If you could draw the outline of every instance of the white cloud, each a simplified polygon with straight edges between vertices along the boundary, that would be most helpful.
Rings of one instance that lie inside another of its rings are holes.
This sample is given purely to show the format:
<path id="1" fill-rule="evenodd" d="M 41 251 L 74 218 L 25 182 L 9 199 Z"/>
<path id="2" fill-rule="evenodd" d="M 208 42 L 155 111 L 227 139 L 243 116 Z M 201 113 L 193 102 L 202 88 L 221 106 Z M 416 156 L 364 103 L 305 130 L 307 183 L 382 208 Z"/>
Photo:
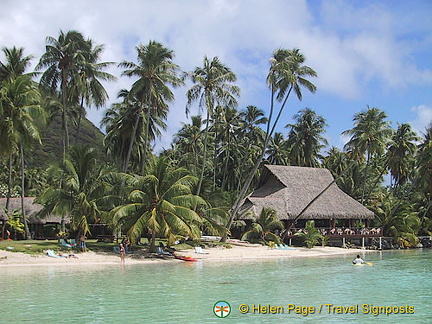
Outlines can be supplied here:
<path id="1" fill-rule="evenodd" d="M 432 124 L 432 107 L 429 107 L 425 105 L 420 105 L 418 106 L 413 107 L 409 110 L 416 114 L 416 118 L 413 120 L 409 122 L 412 126 L 415 131 L 420 135 L 425 133 L 425 129 Z"/>
<path id="2" fill-rule="evenodd" d="M 135 46 L 153 39 L 163 43 L 175 52 L 175 62 L 185 70 L 191 70 L 202 63 L 203 56 L 219 56 L 238 76 L 238 83 L 242 90 L 240 110 L 251 103 L 265 110 L 269 95 L 265 80 L 268 69 L 268 60 L 274 50 L 280 47 L 289 48 L 298 47 L 307 57 L 306 63 L 317 71 L 319 78 L 314 81 L 319 90 L 345 99 L 362 98 L 372 80 L 378 80 L 382 89 L 394 89 L 420 83 L 432 84 L 432 68 L 423 67 L 416 59 L 416 50 L 431 47 L 431 30 L 426 23 L 413 25 L 419 15 L 429 16 L 418 11 L 395 12 L 391 6 L 376 2 L 320 1 L 295 0 L 291 1 L 249 1 L 227 0 L 201 1 L 142 1 L 138 0 L 120 1 L 92 0 L 61 1 L 53 0 L 23 1 L 8 0 L 0 2 L 0 46 L 24 46 L 27 54 L 33 53 L 37 59 L 43 53 L 46 35 L 57 37 L 59 30 L 77 29 L 99 44 L 105 44 L 104 61 L 136 60 Z M 187 121 L 184 112 L 186 88 L 176 90 L 176 100 L 169 115 L 168 134 L 161 142 L 169 142 L 172 133 L 179 129 L 181 121 Z M 106 84 L 111 102 L 115 102 L 118 90 L 129 87 L 132 80 L 122 76 L 116 83 Z M 90 110 L 89 117 L 97 126 L 103 111 Z M 421 31 L 415 40 L 406 40 L 405 33 Z M 113 66 L 109 71 L 120 78 L 121 70 Z"/>

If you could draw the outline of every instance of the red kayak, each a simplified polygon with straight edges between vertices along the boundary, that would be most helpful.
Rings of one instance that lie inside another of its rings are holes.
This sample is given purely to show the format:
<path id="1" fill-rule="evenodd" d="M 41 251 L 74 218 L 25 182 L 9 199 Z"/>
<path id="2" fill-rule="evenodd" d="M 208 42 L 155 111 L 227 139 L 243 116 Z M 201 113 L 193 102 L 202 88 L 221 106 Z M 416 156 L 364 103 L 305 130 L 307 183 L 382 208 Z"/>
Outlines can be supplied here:
<path id="1" fill-rule="evenodd" d="M 192 262 L 197 262 L 198 260 L 193 258 L 189 256 L 179 256 L 175 255 L 175 258 L 180 260 Z"/>

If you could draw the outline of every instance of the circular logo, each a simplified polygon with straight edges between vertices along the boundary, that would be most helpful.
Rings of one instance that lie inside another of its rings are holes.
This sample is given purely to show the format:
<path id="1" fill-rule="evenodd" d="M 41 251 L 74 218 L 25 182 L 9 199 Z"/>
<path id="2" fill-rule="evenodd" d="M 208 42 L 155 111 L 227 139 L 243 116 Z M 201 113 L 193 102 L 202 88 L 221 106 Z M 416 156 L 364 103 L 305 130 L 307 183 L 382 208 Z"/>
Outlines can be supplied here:
<path id="1" fill-rule="evenodd" d="M 226 317 L 230 314 L 231 310 L 231 308 L 228 302 L 224 301 L 218 301 L 218 302 L 214 304 L 213 311 L 216 316 L 222 318 Z"/>

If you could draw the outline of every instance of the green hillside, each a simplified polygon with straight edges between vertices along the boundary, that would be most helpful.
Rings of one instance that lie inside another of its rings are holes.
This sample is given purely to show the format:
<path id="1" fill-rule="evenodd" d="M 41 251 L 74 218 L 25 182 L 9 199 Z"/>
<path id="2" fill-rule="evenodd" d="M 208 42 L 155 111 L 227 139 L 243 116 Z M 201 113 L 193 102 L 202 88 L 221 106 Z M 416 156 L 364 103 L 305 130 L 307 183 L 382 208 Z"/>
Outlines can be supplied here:
<path id="1" fill-rule="evenodd" d="M 63 154 L 63 132 L 60 115 L 46 126 L 39 125 L 42 139 L 42 146 L 35 144 L 26 155 L 26 160 L 28 167 L 33 168 L 38 167 L 45 168 L 54 162 L 61 161 Z M 100 155 L 101 159 L 103 159 L 103 141 L 104 135 L 94 124 L 84 117 L 81 122 L 80 131 L 78 140 L 76 139 L 77 131 L 77 126 L 70 122 L 68 125 L 69 130 L 70 144 L 72 146 L 77 145 L 89 145 L 95 148 Z"/>

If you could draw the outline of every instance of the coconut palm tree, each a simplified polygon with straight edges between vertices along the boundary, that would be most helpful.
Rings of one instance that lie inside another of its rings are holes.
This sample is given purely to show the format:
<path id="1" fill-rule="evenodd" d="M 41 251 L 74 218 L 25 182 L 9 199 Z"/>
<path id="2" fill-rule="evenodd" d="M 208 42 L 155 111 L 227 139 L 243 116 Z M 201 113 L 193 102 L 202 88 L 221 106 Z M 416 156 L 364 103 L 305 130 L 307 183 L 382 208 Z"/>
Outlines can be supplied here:
<path id="1" fill-rule="evenodd" d="M 5 58 L 4 62 L 0 61 L 0 87 L 2 87 L 2 83 L 8 81 L 14 80 L 18 77 L 22 75 L 26 75 L 29 77 L 36 75 L 33 73 L 25 73 L 26 69 L 30 66 L 30 62 L 33 57 L 32 55 L 24 56 L 24 49 L 15 47 L 9 48 L 4 47 L 2 50 L 4 54 Z M 9 154 L 9 167 L 8 186 L 8 190 L 6 203 L 5 207 L 8 212 L 10 202 L 12 181 L 12 154 Z M 7 154 L 11 152 L 8 148 L 4 146 L 11 143 L 7 141 L 2 141 L 2 150 Z"/>
<path id="2" fill-rule="evenodd" d="M 92 39 L 86 40 L 88 50 L 84 53 L 84 60 L 79 64 L 78 71 L 78 77 L 71 80 L 71 91 L 78 99 L 80 108 L 77 125 L 76 141 L 78 140 L 80 129 L 81 120 L 86 112 L 84 107 L 84 103 L 88 107 L 94 105 L 96 109 L 104 106 L 108 99 L 108 93 L 100 81 L 113 81 L 117 79 L 111 74 L 102 70 L 109 68 L 108 67 L 114 63 L 112 62 L 100 62 L 100 57 L 103 51 L 104 47 L 103 45 L 94 45 Z"/>
<path id="3" fill-rule="evenodd" d="M 227 226 L 229 230 L 241 205 L 241 202 L 245 196 L 260 165 L 266 153 L 268 144 L 273 134 L 290 95 L 293 91 L 299 100 L 302 100 L 302 87 L 313 93 L 316 91 L 316 86 L 306 78 L 317 76 L 316 72 L 308 66 L 304 65 L 305 59 L 304 55 L 300 53 L 299 49 L 288 50 L 284 49 L 279 49 L 274 52 L 270 62 L 270 70 L 267 79 L 267 83 L 271 91 L 271 95 L 270 110 L 266 129 L 266 133 L 261 153 L 255 163 L 244 182 L 230 214 L 230 218 Z M 275 119 L 273 119 L 275 111 L 275 100 L 281 103 L 279 110 Z"/>
<path id="4" fill-rule="evenodd" d="M 390 122 L 386 120 L 387 116 L 385 113 L 377 108 L 368 108 L 368 110 L 357 113 L 354 117 L 354 128 L 345 131 L 341 134 L 352 136 L 344 147 L 345 150 L 350 150 L 355 158 L 363 158 L 366 154 L 366 167 L 364 170 L 364 174 L 361 203 L 364 203 L 366 184 L 368 177 L 368 171 L 370 164 L 372 158 L 383 155 L 389 139 L 393 132 L 390 126 Z"/>
<path id="5" fill-rule="evenodd" d="M 121 170 L 126 173 L 130 165 L 134 166 L 138 166 L 139 162 L 143 163 L 143 155 L 146 137 L 149 141 L 153 141 L 162 134 L 160 129 L 165 129 L 166 125 L 164 121 L 166 118 L 167 111 L 158 111 L 158 114 L 153 114 L 146 119 L 145 111 L 141 109 L 141 104 L 136 96 L 131 95 L 130 91 L 124 89 L 119 92 L 118 97 L 123 98 L 123 102 L 113 104 L 111 108 L 107 110 L 105 115 L 100 124 L 106 127 L 106 135 L 104 141 L 105 147 L 108 154 L 114 156 L 121 166 Z M 146 120 L 150 125 L 146 127 Z M 146 135 L 146 129 L 148 130 Z"/>
<path id="6" fill-rule="evenodd" d="M 15 78 L 11 78 L 5 79 L 2 83 L 0 91 L 0 133 L 1 143 L 0 145 L 1 151 L 9 155 L 9 161 L 12 161 L 12 155 L 18 151 L 21 158 L 21 202 L 22 212 L 25 228 L 26 238 L 30 237 L 24 206 L 25 188 L 25 166 L 24 149 L 33 139 L 41 144 L 41 140 L 38 128 L 35 123 L 35 118 L 44 118 L 44 111 L 39 104 L 41 99 L 40 94 L 35 83 L 27 76 L 22 75 Z M 11 174 L 11 162 L 10 167 L 9 174 Z"/>
<path id="7" fill-rule="evenodd" d="M 115 226 L 122 226 L 128 230 L 127 235 L 135 242 L 145 230 L 151 230 L 150 251 L 155 253 L 155 243 L 156 237 L 168 238 L 168 244 L 172 244 L 178 236 L 186 236 L 194 239 L 200 236 L 199 226 L 203 223 L 200 215 L 195 212 L 196 207 L 207 203 L 198 196 L 192 194 L 192 186 L 196 183 L 197 179 L 189 174 L 184 168 L 172 168 L 165 157 L 159 157 L 150 163 L 147 175 L 136 177 L 133 185 L 133 189 L 130 193 L 126 204 L 117 207 L 112 210 L 112 221 Z"/>
<path id="8" fill-rule="evenodd" d="M 64 133 L 63 145 L 64 159 L 66 159 L 69 151 L 68 110 L 74 104 L 76 104 L 76 96 L 70 93 L 71 89 L 70 85 L 71 81 L 79 79 L 79 66 L 82 66 L 89 51 L 89 43 L 85 41 L 84 36 L 79 32 L 75 30 L 70 30 L 65 33 L 60 29 L 58 39 L 50 36 L 46 37 L 46 51 L 41 57 L 39 62 L 36 67 L 37 70 L 46 69 L 43 73 L 40 82 L 41 86 L 54 92 L 60 90 L 62 107 L 62 121 Z"/>
<path id="9" fill-rule="evenodd" d="M 266 152 L 268 154 L 267 159 L 269 164 L 280 165 L 289 165 L 288 151 L 287 144 L 286 140 L 284 138 L 282 133 L 276 132 L 271 140 L 269 144 L 269 147 Z"/>
<path id="10" fill-rule="evenodd" d="M 270 241 L 280 243 L 280 238 L 273 232 L 278 229 L 280 230 L 283 229 L 283 225 L 281 221 L 277 217 L 275 209 L 263 208 L 261 212 L 259 217 L 252 223 L 251 229 L 243 234 L 242 240 L 247 240 L 263 242 L 265 245 Z"/>
<path id="11" fill-rule="evenodd" d="M 111 190 L 114 190 L 106 178 L 111 171 L 108 167 L 102 166 L 98 163 L 94 149 L 87 146 L 80 147 L 76 146 L 71 148 L 69 159 L 58 165 L 51 166 L 48 171 L 53 180 L 54 184 L 45 191 L 37 198 L 37 202 L 42 203 L 43 209 L 38 213 L 42 218 L 48 215 L 53 214 L 62 216 L 62 231 L 64 231 L 65 218 L 70 217 L 72 230 L 78 230 L 80 234 L 85 235 L 90 232 L 90 228 L 89 224 L 98 222 L 101 220 L 103 213 L 100 206 L 107 204 L 107 200 L 111 200 L 111 204 L 119 198 L 110 195 Z"/>
<path id="12" fill-rule="evenodd" d="M 284 126 L 291 129 L 288 135 L 287 143 L 290 159 L 290 164 L 293 165 L 308 167 L 319 167 L 319 160 L 322 159 L 320 152 L 328 143 L 326 139 L 322 135 L 325 131 L 326 122 L 324 118 L 309 108 L 305 108 L 297 113 L 294 117 L 296 123 Z"/>
<path id="13" fill-rule="evenodd" d="M 193 102 L 198 101 L 200 110 L 206 109 L 206 122 L 204 142 L 203 160 L 196 194 L 200 195 L 205 170 L 207 161 L 207 152 L 209 128 L 209 124 L 214 112 L 216 106 L 224 106 L 235 107 L 237 104 L 236 97 L 240 94 L 240 89 L 232 83 L 236 81 L 236 75 L 216 57 L 211 60 L 204 56 L 203 67 L 196 67 L 193 72 L 189 73 L 190 78 L 194 84 L 187 92 L 187 96 L 188 100 L 186 108 L 187 115 Z"/>
<path id="14" fill-rule="evenodd" d="M 33 55 L 24 56 L 24 48 L 18 48 L 14 47 L 10 48 L 4 47 L 2 49 L 5 57 L 5 61 L 3 62 L 0 61 L 0 84 L 5 80 L 10 79 L 14 79 L 22 75 L 26 75 L 32 77 L 36 74 L 33 72 L 29 73 L 25 73 L 26 69 L 30 67 L 30 62 L 33 58 Z"/>
<path id="15" fill-rule="evenodd" d="M 191 116 L 191 124 L 187 124 L 183 123 L 183 126 L 175 136 L 174 142 L 175 146 L 175 151 L 180 154 L 179 159 L 179 165 L 188 169 L 192 174 L 197 176 L 198 174 L 197 168 L 201 163 L 202 154 L 204 145 L 203 140 L 204 135 L 202 129 L 203 122 L 201 116 Z"/>
<path id="16" fill-rule="evenodd" d="M 418 152 L 416 157 L 419 176 L 421 187 L 425 188 L 425 192 L 429 194 L 428 195 L 429 205 L 432 201 L 432 122 L 427 128 L 425 133 L 423 134 L 423 138 L 421 142 L 418 146 Z"/>
<path id="17" fill-rule="evenodd" d="M 387 151 L 388 157 L 388 166 L 396 187 L 403 185 L 408 179 L 408 177 L 414 167 L 414 157 L 417 147 L 415 143 L 420 139 L 417 135 L 411 128 L 410 124 L 400 124 L 398 127 L 391 140 Z"/>
<path id="18" fill-rule="evenodd" d="M 150 120 L 150 116 L 163 116 L 165 119 L 168 111 L 168 104 L 174 100 L 174 95 L 169 86 L 177 87 L 183 84 L 182 80 L 179 76 L 180 69 L 172 60 L 174 56 L 173 51 L 165 47 L 161 43 L 154 41 L 149 41 L 148 45 L 139 45 L 137 48 L 137 54 L 138 64 L 128 61 L 124 61 L 118 66 L 127 69 L 121 74 L 130 77 L 139 77 L 133 84 L 130 91 L 130 95 L 138 100 L 139 104 L 139 108 L 143 113 L 145 118 L 143 123 L 146 127 L 144 134 L 144 147 L 142 153 L 142 172 L 144 169 L 149 142 Z M 140 118 L 138 118 L 134 126 L 136 132 Z M 135 140 L 135 135 L 132 139 L 132 144 Z"/>

